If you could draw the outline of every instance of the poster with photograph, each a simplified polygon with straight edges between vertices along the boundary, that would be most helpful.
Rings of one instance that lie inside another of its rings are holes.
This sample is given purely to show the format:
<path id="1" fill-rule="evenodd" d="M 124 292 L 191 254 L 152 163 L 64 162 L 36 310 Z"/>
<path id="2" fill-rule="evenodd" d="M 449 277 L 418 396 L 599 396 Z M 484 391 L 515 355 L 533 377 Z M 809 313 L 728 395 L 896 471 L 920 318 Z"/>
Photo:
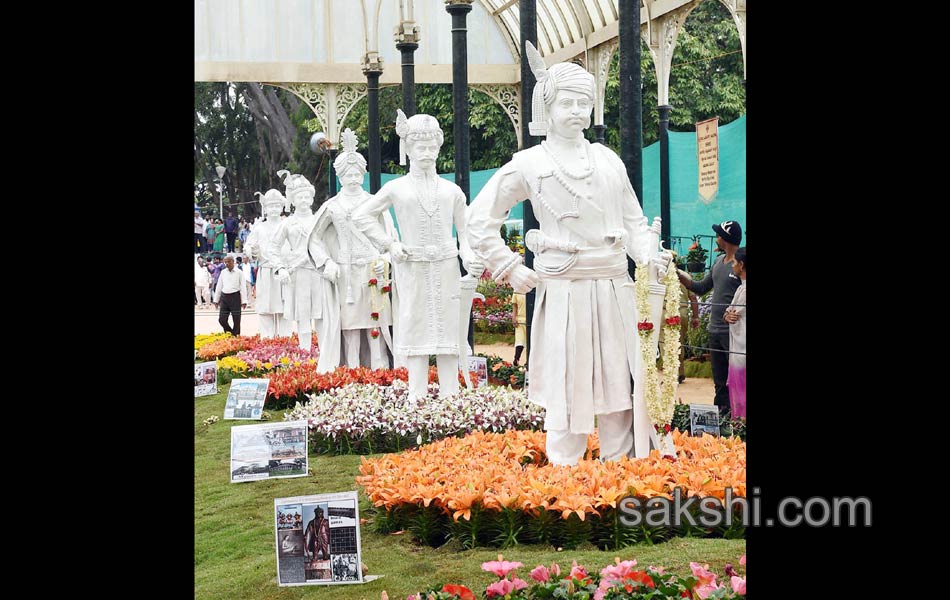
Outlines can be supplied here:
<path id="1" fill-rule="evenodd" d="M 469 356 L 468 359 L 469 371 L 477 373 L 478 378 L 477 385 L 480 388 L 488 384 L 488 376 L 487 357 Z"/>
<path id="2" fill-rule="evenodd" d="M 257 425 L 236 426 L 231 429 L 231 470 L 230 481 L 234 483 L 266 479 L 305 476 L 308 472 L 307 438 L 308 428 L 306 419 L 298 421 L 268 423 Z"/>
<path id="3" fill-rule="evenodd" d="M 276 543 L 278 582 L 280 586 L 345 584 L 365 582 L 361 570 L 361 555 L 357 492 L 347 492 L 275 499 Z"/>
<path id="4" fill-rule="evenodd" d="M 263 409 L 269 384 L 269 379 L 232 379 L 224 411 L 224 419 L 240 419 L 261 420 Z"/>
<path id="5" fill-rule="evenodd" d="M 217 370 L 216 361 L 203 362 L 195 365 L 195 397 L 211 395 L 218 393 L 217 384 Z"/>
<path id="6" fill-rule="evenodd" d="M 694 436 L 700 436 L 704 432 L 719 437 L 720 435 L 719 411 L 717 406 L 709 404 L 690 404 L 690 433 Z"/>

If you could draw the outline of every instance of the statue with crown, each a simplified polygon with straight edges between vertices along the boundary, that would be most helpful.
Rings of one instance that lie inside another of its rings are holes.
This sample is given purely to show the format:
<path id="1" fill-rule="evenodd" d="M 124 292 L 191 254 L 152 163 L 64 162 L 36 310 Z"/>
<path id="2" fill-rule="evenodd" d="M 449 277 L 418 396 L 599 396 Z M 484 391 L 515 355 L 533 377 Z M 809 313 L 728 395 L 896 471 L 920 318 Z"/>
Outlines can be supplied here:
<path id="1" fill-rule="evenodd" d="M 393 348 L 396 361 L 407 366 L 409 397 L 415 399 L 427 394 L 429 355 L 435 355 L 439 379 L 439 393 L 442 398 L 459 392 L 460 334 L 462 327 L 463 292 L 458 263 L 459 257 L 468 273 L 481 273 L 482 266 L 468 246 L 465 234 L 467 215 L 466 197 L 459 186 L 440 177 L 436 171 L 436 160 L 445 138 L 437 120 L 432 115 L 418 114 L 408 117 L 401 110 L 397 110 L 396 131 L 400 138 L 400 163 L 406 165 L 406 156 L 410 160 L 408 174 L 388 182 L 375 194 L 356 208 L 352 217 L 356 226 L 380 252 L 389 252 L 393 262 L 392 305 L 394 315 Z M 392 206 L 399 226 L 399 239 L 394 239 L 379 219 Z M 458 243 L 453 235 L 453 226 L 457 230 Z M 469 308 L 471 303 L 470 292 L 467 296 Z"/>
<path id="2" fill-rule="evenodd" d="M 536 289 L 531 340 L 529 400 L 545 407 L 546 452 L 551 464 L 575 465 L 584 454 L 596 420 L 602 460 L 648 456 L 651 446 L 675 457 L 668 428 L 675 395 L 656 380 L 656 338 L 667 289 L 678 296 L 679 284 L 668 285 L 672 255 L 659 245 L 660 219 L 648 225 L 621 160 L 610 148 L 585 140 L 584 130 L 590 126 L 595 90 L 594 76 L 574 63 L 559 63 L 547 68 L 539 52 L 528 42 L 526 54 L 537 81 L 532 98 L 531 135 L 547 137 L 538 145 L 515 153 L 511 161 L 497 171 L 473 201 L 466 230 L 469 244 L 496 281 L 508 283 L 520 294 Z M 531 204 L 540 226 L 525 233 L 525 244 L 535 255 L 533 270 L 524 265 L 522 257 L 508 248 L 498 232 L 512 207 L 526 198 Z M 633 284 L 627 270 L 627 256 L 637 263 L 637 286 Z M 671 371 L 675 386 L 677 373 L 675 365 Z M 678 298 L 672 313 L 678 316 Z"/>
<path id="3" fill-rule="evenodd" d="M 364 233 L 355 226 L 354 215 L 356 210 L 371 197 L 362 187 L 368 161 L 357 151 L 358 141 L 354 132 L 348 127 L 342 135 L 342 151 L 335 159 L 334 166 L 342 185 L 341 192 L 326 201 L 319 210 L 309 240 L 309 251 L 319 272 L 327 281 L 327 309 L 324 315 L 324 327 L 320 334 L 321 354 L 318 371 L 331 370 L 341 364 L 341 355 L 348 367 L 368 366 L 373 369 L 389 368 L 388 354 L 383 351 L 383 342 L 392 352 L 392 342 L 389 331 L 392 315 L 390 300 L 391 280 L 390 256 L 387 251 L 380 252 Z M 394 223 L 387 210 L 377 216 L 376 224 L 391 242 L 397 239 Z"/>
<path id="4" fill-rule="evenodd" d="M 256 285 L 256 311 L 259 317 L 261 337 L 272 338 L 278 336 L 289 337 L 293 332 L 293 323 L 283 317 L 283 298 L 290 294 L 286 284 L 277 281 L 274 272 L 276 267 L 281 261 L 280 255 L 289 251 L 289 245 L 285 243 L 280 249 L 280 254 L 275 255 L 270 243 L 280 224 L 279 217 L 287 202 L 285 198 L 278 189 L 269 189 L 266 193 L 254 192 L 260 197 L 263 219 L 253 225 L 244 247 L 248 256 L 259 261 Z"/>

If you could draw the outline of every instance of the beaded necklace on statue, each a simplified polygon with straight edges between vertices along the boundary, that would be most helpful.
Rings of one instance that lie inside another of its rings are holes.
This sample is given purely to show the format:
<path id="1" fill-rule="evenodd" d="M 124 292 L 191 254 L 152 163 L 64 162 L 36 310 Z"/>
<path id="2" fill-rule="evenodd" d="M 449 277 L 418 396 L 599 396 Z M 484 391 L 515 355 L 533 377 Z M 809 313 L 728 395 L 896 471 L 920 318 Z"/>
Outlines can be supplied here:
<path id="1" fill-rule="evenodd" d="M 540 194 L 541 180 L 539 176 L 537 197 L 541 205 L 555 216 L 559 220 L 569 217 L 574 218 L 579 217 L 579 198 L 582 194 L 565 178 L 577 180 L 584 180 L 590 185 L 589 179 L 596 170 L 594 159 L 590 152 L 589 145 L 585 146 L 589 167 L 583 172 L 577 175 L 565 168 L 547 142 L 543 141 L 541 145 L 554 162 L 555 168 L 550 172 L 554 179 L 572 196 L 569 210 L 562 213 L 555 211 Z"/>
<path id="2" fill-rule="evenodd" d="M 424 174 L 420 179 L 422 179 L 421 186 L 417 182 L 417 176 L 410 176 L 416 196 L 417 201 L 426 215 L 431 219 L 437 213 L 439 208 L 438 201 L 438 192 L 439 178 L 437 174 L 435 177 L 434 188 L 430 194 L 429 185 Z M 432 201 L 435 197 L 435 202 Z"/>
<path id="3" fill-rule="evenodd" d="M 549 146 L 548 141 L 542 141 L 541 144 L 561 172 L 568 177 L 575 180 L 583 180 L 591 176 L 594 172 L 594 168 L 590 153 L 589 145 L 585 145 L 585 148 L 589 166 L 583 171 L 578 174 L 573 173 L 563 165 L 555 152 Z"/>

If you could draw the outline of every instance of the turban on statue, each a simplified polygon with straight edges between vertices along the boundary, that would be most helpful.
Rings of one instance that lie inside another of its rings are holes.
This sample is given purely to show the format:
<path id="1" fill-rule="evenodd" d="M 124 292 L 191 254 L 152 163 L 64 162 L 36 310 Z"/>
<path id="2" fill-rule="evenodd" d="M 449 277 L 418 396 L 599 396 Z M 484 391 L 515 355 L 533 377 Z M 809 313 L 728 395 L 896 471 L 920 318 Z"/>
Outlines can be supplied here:
<path id="1" fill-rule="evenodd" d="M 541 56 L 530 42 L 526 42 L 526 52 L 529 64 L 536 79 L 536 83 L 532 97 L 532 120 L 529 124 L 529 134 L 536 136 L 547 136 L 547 106 L 553 102 L 558 91 L 563 90 L 584 94 L 593 99 L 595 91 L 593 76 L 581 66 L 571 63 L 557 63 L 547 68 Z"/>

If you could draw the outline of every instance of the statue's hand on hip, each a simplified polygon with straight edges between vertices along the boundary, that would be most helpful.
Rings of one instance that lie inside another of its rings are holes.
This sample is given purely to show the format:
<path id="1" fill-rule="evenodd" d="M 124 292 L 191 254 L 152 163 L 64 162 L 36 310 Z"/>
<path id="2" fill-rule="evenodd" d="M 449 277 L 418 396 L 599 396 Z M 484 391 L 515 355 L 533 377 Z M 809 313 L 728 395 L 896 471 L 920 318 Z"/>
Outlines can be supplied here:
<path id="1" fill-rule="evenodd" d="M 516 293 L 527 293 L 539 285 L 539 279 L 535 271 L 523 265 L 519 264 L 514 267 L 508 277 L 508 282 Z"/>
<path id="2" fill-rule="evenodd" d="M 393 259 L 396 263 L 405 261 L 409 256 L 409 254 L 402 243 L 394 240 L 390 247 L 390 253 Z"/>
<path id="3" fill-rule="evenodd" d="M 327 259 L 324 266 L 323 273 L 324 278 L 331 281 L 336 281 L 339 275 L 340 270 L 338 264 L 331 259 Z"/>

